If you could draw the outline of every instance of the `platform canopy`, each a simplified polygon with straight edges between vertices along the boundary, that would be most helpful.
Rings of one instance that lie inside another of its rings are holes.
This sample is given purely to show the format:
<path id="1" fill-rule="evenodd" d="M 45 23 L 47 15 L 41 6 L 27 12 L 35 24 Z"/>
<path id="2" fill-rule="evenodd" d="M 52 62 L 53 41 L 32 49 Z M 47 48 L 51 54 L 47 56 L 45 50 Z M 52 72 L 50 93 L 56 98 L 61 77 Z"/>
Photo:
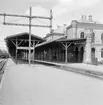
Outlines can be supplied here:
<path id="1" fill-rule="evenodd" d="M 17 38 L 18 41 L 23 40 L 24 40 L 28 41 L 29 39 L 29 33 L 27 32 L 23 32 L 25 33 L 14 34 L 16 35 L 11 35 L 6 37 L 6 40 L 11 40 L 15 41 Z M 35 41 L 33 40 L 38 41 L 39 40 L 40 41 L 44 41 L 44 39 L 36 35 L 32 34 L 31 35 L 31 41 Z"/>
<path id="2" fill-rule="evenodd" d="M 15 53 L 16 49 L 23 50 L 28 50 L 29 48 L 29 33 L 25 32 L 24 33 L 14 34 L 16 35 L 7 36 L 5 39 L 8 50 L 10 54 L 15 56 Z M 37 44 L 41 43 L 45 41 L 44 39 L 36 35 L 32 34 L 31 35 L 31 50 L 33 50 L 34 46 Z"/>
<path id="3" fill-rule="evenodd" d="M 64 62 L 65 60 L 65 63 L 72 61 L 78 62 L 82 62 L 83 60 L 84 46 L 85 48 L 86 42 L 86 38 L 71 39 L 67 39 L 67 37 L 65 36 L 63 37 L 62 37 L 58 39 L 47 42 L 49 41 L 47 41 L 37 45 L 35 48 L 36 53 L 36 57 L 38 57 L 35 59 L 42 60 L 40 59 L 49 61 Z"/>
<path id="4" fill-rule="evenodd" d="M 81 44 L 85 44 L 86 42 L 86 38 L 82 38 L 74 39 L 67 39 L 67 37 L 63 36 L 65 37 L 62 37 L 58 39 L 52 41 L 46 42 L 48 41 L 44 41 L 44 42 L 37 45 L 36 44 L 36 48 L 46 47 L 50 46 L 48 47 L 54 46 L 55 48 L 56 44 L 61 43 L 68 43 Z"/>
<path id="5" fill-rule="evenodd" d="M 11 47 L 12 45 L 12 47 L 16 44 L 16 40 L 20 46 L 26 46 L 27 48 L 29 39 L 29 33 L 25 32 L 23 33 L 21 33 L 9 36 L 6 37 L 5 40 L 7 43 L 7 47 Z M 46 41 L 44 39 L 36 35 L 32 34 L 31 35 L 31 44 L 33 41 L 38 42 L 38 41 L 41 42 Z"/>

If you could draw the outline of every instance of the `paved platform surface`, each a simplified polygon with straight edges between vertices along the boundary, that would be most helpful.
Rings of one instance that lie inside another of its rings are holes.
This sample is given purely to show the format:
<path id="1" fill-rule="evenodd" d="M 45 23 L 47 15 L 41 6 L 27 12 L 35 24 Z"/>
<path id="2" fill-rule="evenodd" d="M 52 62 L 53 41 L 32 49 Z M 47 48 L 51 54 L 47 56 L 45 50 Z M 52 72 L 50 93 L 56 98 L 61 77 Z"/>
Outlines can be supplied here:
<path id="1" fill-rule="evenodd" d="M 86 77 L 88 76 L 79 75 L 75 73 L 69 72 L 55 68 L 38 64 L 33 65 L 29 66 L 26 64 L 20 64 L 16 65 L 11 59 L 9 59 L 7 65 L 3 78 L 2 83 L 0 86 L 0 105 L 103 105 L 103 81 L 94 78 Z"/>
<path id="2" fill-rule="evenodd" d="M 82 63 L 66 63 L 68 64 L 62 63 L 50 62 L 44 61 L 36 60 L 34 61 L 41 62 L 51 64 L 62 66 L 76 69 L 76 70 L 80 69 L 85 70 L 94 71 L 103 73 L 103 65 L 94 65 Z"/>

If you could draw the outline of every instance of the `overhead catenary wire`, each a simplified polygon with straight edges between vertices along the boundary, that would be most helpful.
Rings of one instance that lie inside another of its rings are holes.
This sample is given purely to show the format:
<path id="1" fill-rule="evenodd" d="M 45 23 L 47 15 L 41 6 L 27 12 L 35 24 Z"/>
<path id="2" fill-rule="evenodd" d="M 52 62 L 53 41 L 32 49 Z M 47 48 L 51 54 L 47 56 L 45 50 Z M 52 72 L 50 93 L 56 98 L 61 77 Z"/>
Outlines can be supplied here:
<path id="1" fill-rule="evenodd" d="M 10 20 L 12 21 L 6 21 L 9 22 L 15 22 L 20 21 L 25 19 L 23 18 L 19 18 L 21 19 Z"/>
<path id="2" fill-rule="evenodd" d="M 34 19 L 40 23 L 47 24 L 48 24 L 48 23 L 44 21 L 39 19 Z"/>
<path id="3" fill-rule="evenodd" d="M 2 24 L 0 27 L 0 34 L 1 36 L 4 28 L 4 27 Z"/>
<path id="4" fill-rule="evenodd" d="M 32 24 L 34 20 L 35 21 L 36 21 L 43 24 L 47 25 L 48 23 L 40 19 L 36 19 L 38 18 L 34 19 L 33 18 Z M 14 22 L 18 22 L 24 20 L 25 20 L 25 19 L 21 17 L 20 19 L 17 19 L 10 21 L 8 19 L 7 23 Z M 2 24 L 2 23 L 1 22 L 1 24 Z"/>
<path id="5" fill-rule="evenodd" d="M 22 18 L 22 17 L 20 19 L 16 19 L 11 21 L 5 19 L 4 23 L 3 23 L 4 25 L 29 26 L 29 24 L 21 24 L 21 23 L 19 23 L 19 22 L 22 22 L 23 23 L 23 21 L 22 20 L 25 20 L 26 18 Z M 51 26 L 48 25 L 47 24 L 50 24 L 40 19 L 37 19 L 37 18 L 33 19 L 34 21 L 38 21 L 39 23 L 45 24 L 45 25 L 41 25 L 36 23 L 37 25 L 33 25 L 33 24 L 31 24 L 32 27 L 44 27 L 44 28 L 50 28 Z M 35 23 L 32 21 L 32 23 Z M 15 22 L 18 22 L 18 23 L 15 23 Z M 5 21 L 7 21 L 5 22 Z M 18 17 L 17 17 L 18 18 Z M 25 21 L 24 21 L 25 22 Z M 1 24 L 2 24 L 2 23 Z"/>

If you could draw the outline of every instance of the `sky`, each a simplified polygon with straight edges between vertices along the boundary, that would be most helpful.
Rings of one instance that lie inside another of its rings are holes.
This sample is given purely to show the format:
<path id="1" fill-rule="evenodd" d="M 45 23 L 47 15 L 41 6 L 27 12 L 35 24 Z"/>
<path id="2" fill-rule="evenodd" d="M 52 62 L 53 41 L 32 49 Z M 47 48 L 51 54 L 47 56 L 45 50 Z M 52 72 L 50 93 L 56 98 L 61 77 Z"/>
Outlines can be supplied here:
<path id="1" fill-rule="evenodd" d="M 49 17 L 50 15 L 50 11 L 52 8 L 53 14 L 53 27 L 55 30 L 56 26 L 65 24 L 70 25 L 71 21 L 75 19 L 76 20 L 80 20 L 81 16 L 82 15 L 86 15 L 88 19 L 88 15 L 92 15 L 93 16 L 93 20 L 100 21 L 103 23 L 103 5 L 102 7 L 103 1 L 101 0 L 0 0 L 0 13 L 4 13 L 15 14 L 28 15 L 29 13 L 29 9 L 31 5 L 32 9 L 32 15 L 35 16 L 45 16 Z M 28 27 L 14 26 L 2 25 L 3 19 L 2 15 L 1 17 L 0 15 L 0 46 L 1 48 L 5 48 L 4 38 L 5 38 L 8 36 L 13 35 L 19 33 L 25 32 L 29 32 L 29 31 Z M 49 31 L 49 29 L 45 28 L 41 28 L 33 27 L 32 30 L 32 34 L 39 35 L 37 36 L 44 37 Z M 6 22 L 11 22 L 27 24 L 28 22 L 28 20 L 24 18 L 17 18 L 11 17 L 13 18 L 7 17 L 6 20 Z M 32 24 L 36 24 L 49 25 L 49 21 L 45 20 L 37 19 L 33 19 L 32 22 Z"/>

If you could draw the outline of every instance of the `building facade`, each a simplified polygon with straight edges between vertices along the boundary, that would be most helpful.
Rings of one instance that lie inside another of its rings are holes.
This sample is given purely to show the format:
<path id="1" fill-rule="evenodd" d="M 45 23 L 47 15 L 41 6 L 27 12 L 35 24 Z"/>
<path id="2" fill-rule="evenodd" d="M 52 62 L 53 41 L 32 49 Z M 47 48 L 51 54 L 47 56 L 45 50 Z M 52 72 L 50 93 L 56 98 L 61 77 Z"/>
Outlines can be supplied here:
<path id="1" fill-rule="evenodd" d="M 72 21 L 70 26 L 67 27 L 67 31 L 66 34 L 67 32 L 67 37 L 68 39 L 72 38 L 76 39 L 74 38 L 85 38 L 87 39 L 86 44 L 87 46 L 88 40 L 92 40 L 90 42 L 91 45 L 90 45 L 87 49 L 85 45 L 85 50 L 90 50 L 89 48 L 91 47 L 91 51 L 90 51 L 91 53 L 91 59 L 96 58 L 99 60 L 97 61 L 103 61 L 103 24 L 99 23 L 96 23 L 98 22 L 92 20 L 92 16 L 89 16 L 87 20 L 86 17 L 87 16 L 82 16 L 82 19 L 80 21 L 74 20 Z M 88 39 L 87 34 L 89 33 L 86 31 L 89 31 L 90 36 L 89 36 L 90 38 Z M 84 55 L 87 56 L 88 58 L 88 55 Z"/>
<path id="2" fill-rule="evenodd" d="M 97 60 L 101 62 L 102 60 L 103 62 L 103 24 L 97 22 L 93 20 L 91 15 L 87 17 L 89 18 L 87 20 L 86 16 L 83 15 L 81 18 L 81 20 L 77 21 L 78 20 L 73 20 L 69 26 L 64 25 L 64 27 L 58 27 L 55 31 L 54 29 L 53 33 L 49 34 L 46 35 L 45 39 L 48 41 L 56 40 L 65 36 L 66 36 L 66 39 L 69 40 L 82 39 L 86 39 L 85 45 L 81 45 L 81 47 L 79 44 L 78 51 L 82 50 L 81 49 L 82 47 L 83 53 L 83 62 L 88 63 L 90 63 L 97 58 Z"/>

